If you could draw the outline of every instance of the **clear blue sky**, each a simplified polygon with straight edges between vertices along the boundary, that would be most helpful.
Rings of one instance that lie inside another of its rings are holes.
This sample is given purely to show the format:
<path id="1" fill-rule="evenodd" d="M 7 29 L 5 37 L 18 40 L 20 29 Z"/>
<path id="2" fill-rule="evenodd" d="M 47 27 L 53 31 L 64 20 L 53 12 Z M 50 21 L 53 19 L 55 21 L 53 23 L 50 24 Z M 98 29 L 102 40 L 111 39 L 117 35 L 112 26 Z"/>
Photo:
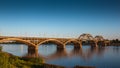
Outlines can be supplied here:
<path id="1" fill-rule="evenodd" d="M 85 33 L 89 33 L 93 35 L 93 36 L 98 35 L 103 35 L 104 37 L 109 39 L 118 38 L 120 39 L 120 1 L 118 0 L 109 0 L 111 1 L 105 0 L 7 0 L 1 0 L 0 3 L 0 33 L 1 35 L 14 36 L 30 36 L 49 37 L 75 37 L 77 38 L 80 34 Z"/>

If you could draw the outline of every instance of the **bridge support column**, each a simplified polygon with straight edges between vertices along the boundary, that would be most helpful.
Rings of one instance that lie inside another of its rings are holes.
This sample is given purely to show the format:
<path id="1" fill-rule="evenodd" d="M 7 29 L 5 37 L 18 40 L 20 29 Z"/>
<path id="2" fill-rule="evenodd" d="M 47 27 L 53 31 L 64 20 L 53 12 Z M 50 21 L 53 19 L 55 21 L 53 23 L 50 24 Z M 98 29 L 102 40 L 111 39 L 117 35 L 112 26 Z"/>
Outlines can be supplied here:
<path id="1" fill-rule="evenodd" d="M 108 47 L 110 44 L 110 42 L 108 42 L 107 45 Z"/>
<path id="2" fill-rule="evenodd" d="M 60 54 L 65 55 L 67 53 L 65 48 L 63 49 L 57 49 L 56 54 L 57 52 L 59 56 L 59 54 L 62 55 Z"/>
<path id="3" fill-rule="evenodd" d="M 74 49 L 81 49 L 82 48 L 82 44 L 81 43 L 79 44 L 74 44 Z"/>
<path id="4" fill-rule="evenodd" d="M 97 42 L 93 42 L 95 43 L 91 43 L 91 46 L 94 47 L 98 47 L 98 46 Z"/>
<path id="5" fill-rule="evenodd" d="M 57 48 L 57 50 L 64 50 L 65 49 L 65 45 L 58 45 Z"/>
<path id="6" fill-rule="evenodd" d="M 96 41 L 95 43 L 95 47 L 98 47 L 98 45 Z"/>
<path id="7" fill-rule="evenodd" d="M 38 46 L 28 46 L 28 55 L 32 57 L 38 57 Z"/>
<path id="8" fill-rule="evenodd" d="M 110 44 L 110 42 L 104 42 L 104 46 L 109 46 Z"/>

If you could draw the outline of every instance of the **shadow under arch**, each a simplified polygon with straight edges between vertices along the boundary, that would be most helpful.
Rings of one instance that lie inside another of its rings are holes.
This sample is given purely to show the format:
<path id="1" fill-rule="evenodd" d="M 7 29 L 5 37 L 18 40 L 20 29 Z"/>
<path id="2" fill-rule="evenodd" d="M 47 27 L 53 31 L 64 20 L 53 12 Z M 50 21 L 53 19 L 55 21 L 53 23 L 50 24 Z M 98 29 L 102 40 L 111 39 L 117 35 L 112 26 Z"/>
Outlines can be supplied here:
<path id="1" fill-rule="evenodd" d="M 74 49 L 78 49 L 82 48 L 81 42 L 80 42 L 76 40 L 67 40 L 69 41 L 65 42 L 64 46 L 65 45 L 72 43 L 74 44 Z"/>
<path id="2" fill-rule="evenodd" d="M 48 43 L 52 43 L 57 45 L 57 49 L 64 49 L 65 47 L 63 43 L 55 39 L 47 39 L 49 40 L 45 40 L 36 45 L 39 46 L 42 44 Z"/>
<path id="3" fill-rule="evenodd" d="M 35 47 L 35 45 L 29 41 L 17 38 L 7 38 L 0 40 L 0 44 L 1 43 L 8 41 L 14 41 L 22 43 L 28 45 L 26 46 L 31 46 Z"/>

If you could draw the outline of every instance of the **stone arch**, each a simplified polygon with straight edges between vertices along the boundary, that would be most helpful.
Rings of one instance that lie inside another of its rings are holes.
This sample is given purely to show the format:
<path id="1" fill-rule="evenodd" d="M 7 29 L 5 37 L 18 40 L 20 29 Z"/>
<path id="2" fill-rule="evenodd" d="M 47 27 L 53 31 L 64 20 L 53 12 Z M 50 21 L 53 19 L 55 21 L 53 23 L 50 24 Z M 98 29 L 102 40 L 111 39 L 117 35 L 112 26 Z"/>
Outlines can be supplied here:
<path id="1" fill-rule="evenodd" d="M 0 43 L 7 41 L 15 41 L 20 42 L 29 46 L 34 46 L 35 48 L 35 44 L 34 44 L 29 41 L 17 38 L 6 38 L 1 40 L 0 39 Z"/>
<path id="2" fill-rule="evenodd" d="M 66 41 L 64 45 L 67 45 L 69 43 L 73 43 L 74 44 L 74 48 L 82 48 L 81 42 L 80 42 L 76 40 L 68 40 L 67 43 Z"/>
<path id="3" fill-rule="evenodd" d="M 50 42 L 57 45 L 57 48 L 65 48 L 64 44 L 60 41 L 55 39 L 49 39 L 45 40 L 41 42 L 38 44 L 36 45 L 38 46 L 45 43 Z"/>

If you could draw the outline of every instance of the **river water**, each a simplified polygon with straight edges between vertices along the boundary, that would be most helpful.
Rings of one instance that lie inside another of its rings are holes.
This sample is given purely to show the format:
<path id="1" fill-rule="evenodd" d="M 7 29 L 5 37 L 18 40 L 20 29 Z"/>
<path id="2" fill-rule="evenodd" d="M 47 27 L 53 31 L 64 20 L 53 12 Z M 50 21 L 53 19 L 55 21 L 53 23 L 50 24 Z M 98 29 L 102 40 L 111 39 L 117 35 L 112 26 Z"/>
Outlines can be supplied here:
<path id="1" fill-rule="evenodd" d="M 44 44 L 39 46 L 39 57 L 42 57 L 45 61 L 45 63 L 57 65 L 68 67 L 72 67 L 76 65 L 85 66 L 95 66 L 97 68 L 120 68 L 120 47 L 118 46 L 108 46 L 104 47 L 94 48 L 89 45 L 83 45 L 82 49 L 74 49 L 74 46 L 72 44 L 68 45 L 66 45 L 66 49 L 62 50 L 63 51 L 58 51 L 56 45 L 52 44 Z M 4 51 L 12 54 L 18 56 L 24 57 L 25 56 L 29 56 L 27 55 L 28 51 L 28 47 L 26 45 L 22 44 L 0 44 L 2 46 L 3 46 L 2 52 L 3 51 Z"/>

